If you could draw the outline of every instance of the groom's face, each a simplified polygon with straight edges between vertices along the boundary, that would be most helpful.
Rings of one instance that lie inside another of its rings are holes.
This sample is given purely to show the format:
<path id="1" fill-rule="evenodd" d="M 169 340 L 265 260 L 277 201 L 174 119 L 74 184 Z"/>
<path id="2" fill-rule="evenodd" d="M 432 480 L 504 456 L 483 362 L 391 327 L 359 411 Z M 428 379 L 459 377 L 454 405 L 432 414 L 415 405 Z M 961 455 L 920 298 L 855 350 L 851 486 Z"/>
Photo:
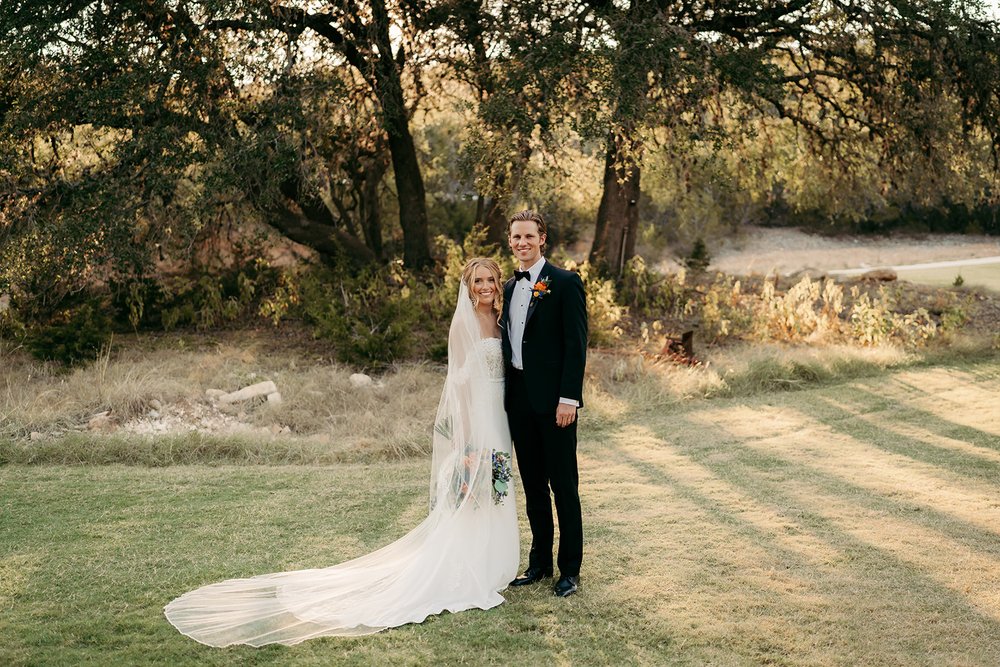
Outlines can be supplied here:
<path id="1" fill-rule="evenodd" d="M 541 246 L 545 243 L 545 234 L 540 234 L 537 223 L 527 220 L 519 220 L 511 223 L 509 235 L 509 246 L 523 268 L 533 265 L 541 256 Z"/>

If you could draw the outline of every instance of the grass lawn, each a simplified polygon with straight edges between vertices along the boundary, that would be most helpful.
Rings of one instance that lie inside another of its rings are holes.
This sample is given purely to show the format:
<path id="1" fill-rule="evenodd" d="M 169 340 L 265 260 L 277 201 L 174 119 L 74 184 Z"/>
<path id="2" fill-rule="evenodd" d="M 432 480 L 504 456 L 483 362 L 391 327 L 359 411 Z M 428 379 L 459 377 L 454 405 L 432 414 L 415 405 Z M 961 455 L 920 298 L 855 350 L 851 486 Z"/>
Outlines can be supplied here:
<path id="1" fill-rule="evenodd" d="M 922 269 L 905 269 L 897 271 L 899 279 L 917 283 L 941 287 L 949 287 L 953 285 L 957 275 L 962 275 L 964 286 L 984 288 L 1000 293 L 1000 262 L 991 264 L 973 265 L 962 267 L 928 268 Z"/>
<path id="2" fill-rule="evenodd" d="M 211 649 L 181 636 L 162 617 L 162 605 L 191 588 L 225 578 L 328 565 L 371 551 L 415 526 L 426 512 L 426 459 L 328 465 L 0 466 L 0 665 L 422 665 L 426 664 L 595 665 L 1000 665 L 1000 458 L 1000 360 L 945 366 L 913 367 L 800 391 L 677 403 L 624 402 L 589 425 L 584 412 L 580 455 L 587 549 L 580 594 L 562 601 L 540 586 L 506 592 L 508 603 L 488 612 L 468 611 L 358 639 L 319 639 L 293 647 Z"/>

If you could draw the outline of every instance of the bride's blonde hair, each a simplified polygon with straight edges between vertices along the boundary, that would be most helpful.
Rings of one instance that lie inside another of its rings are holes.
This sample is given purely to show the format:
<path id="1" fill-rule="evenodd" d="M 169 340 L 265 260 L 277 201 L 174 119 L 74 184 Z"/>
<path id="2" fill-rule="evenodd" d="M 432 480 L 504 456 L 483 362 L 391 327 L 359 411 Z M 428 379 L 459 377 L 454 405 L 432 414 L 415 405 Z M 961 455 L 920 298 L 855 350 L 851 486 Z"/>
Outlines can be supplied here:
<path id="1" fill-rule="evenodd" d="M 487 269 L 495 280 L 496 288 L 493 304 L 493 309 L 499 318 L 502 309 L 503 289 L 503 283 L 500 268 L 496 261 L 487 257 L 476 257 L 469 260 L 464 267 L 462 273 L 462 280 L 468 290 L 470 299 L 472 300 L 474 307 L 478 307 L 479 300 L 473 289 L 474 276 L 478 268 L 482 267 Z"/>

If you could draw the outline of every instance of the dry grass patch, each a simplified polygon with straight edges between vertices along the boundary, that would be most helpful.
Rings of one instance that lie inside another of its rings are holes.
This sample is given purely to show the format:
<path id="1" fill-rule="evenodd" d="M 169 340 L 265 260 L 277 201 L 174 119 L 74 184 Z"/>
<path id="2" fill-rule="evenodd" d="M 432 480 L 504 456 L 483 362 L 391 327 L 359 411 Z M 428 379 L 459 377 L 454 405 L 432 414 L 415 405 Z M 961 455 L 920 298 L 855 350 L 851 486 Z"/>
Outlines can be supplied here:
<path id="1" fill-rule="evenodd" d="M 431 424 L 445 372 L 443 364 L 403 363 L 375 376 L 370 386 L 356 387 L 349 378 L 355 370 L 334 362 L 317 342 L 252 332 L 222 333 L 213 338 L 172 335 L 156 339 L 134 336 L 119 339 L 115 348 L 87 366 L 64 372 L 17 351 L 4 350 L 0 372 L 0 461 L 23 462 L 170 464 L 199 462 L 290 463 L 326 463 L 349 460 L 367 461 L 425 455 L 431 439 Z M 637 352 L 609 349 L 590 351 L 583 421 L 592 432 L 614 429 L 637 414 L 654 414 L 697 399 L 749 396 L 828 385 L 877 376 L 889 369 L 924 366 L 929 358 L 891 346 L 868 348 L 833 346 L 817 348 L 776 344 L 760 344 L 708 349 L 697 367 L 657 361 Z M 259 400 L 229 405 L 220 404 L 206 396 L 206 390 L 232 391 L 263 380 L 274 381 L 284 400 L 279 406 Z M 93 416 L 106 411 L 110 420 L 102 425 L 89 424 Z M 982 358 L 982 348 L 967 348 L 957 354 Z M 955 396 L 958 411 L 963 397 Z"/>
<path id="2" fill-rule="evenodd" d="M 355 458 L 401 457 L 425 452 L 430 442 L 430 427 L 444 373 L 443 366 L 412 364 L 391 369 L 366 388 L 351 384 L 352 369 L 289 347 L 274 349 L 273 341 L 249 341 L 243 347 L 230 342 L 191 348 L 177 338 L 148 348 L 142 341 L 122 347 L 89 365 L 65 373 L 50 364 L 39 363 L 22 354 L 8 354 L 0 371 L 0 437 L 13 442 L 14 460 L 44 460 L 43 452 L 78 449 L 59 460 L 85 462 L 96 447 L 104 458 L 132 442 L 137 450 L 166 449 L 193 455 L 209 444 L 245 439 L 247 452 L 258 452 L 245 457 L 235 448 L 228 448 L 238 459 L 256 460 L 269 447 L 275 451 L 275 461 L 319 462 Z M 274 381 L 284 401 L 275 407 L 260 400 L 230 405 L 218 404 L 206 396 L 206 389 L 230 391 L 264 380 Z M 94 414 L 106 411 L 111 419 L 110 434 L 95 433 L 87 424 Z M 122 462 L 140 462 L 141 457 L 126 456 Z M 169 457 L 150 463 L 172 462 Z"/>

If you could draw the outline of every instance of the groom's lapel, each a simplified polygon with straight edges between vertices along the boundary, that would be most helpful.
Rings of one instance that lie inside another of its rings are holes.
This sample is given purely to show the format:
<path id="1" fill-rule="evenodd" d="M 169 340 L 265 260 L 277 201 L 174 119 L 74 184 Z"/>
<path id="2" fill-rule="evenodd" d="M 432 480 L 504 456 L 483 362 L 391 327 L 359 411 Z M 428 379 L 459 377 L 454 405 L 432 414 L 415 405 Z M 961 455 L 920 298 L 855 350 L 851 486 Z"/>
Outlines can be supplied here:
<path id="1" fill-rule="evenodd" d="M 503 289 L 502 321 L 505 327 L 508 320 L 510 303 L 516 282 L 512 277 L 504 284 Z"/>
<path id="2" fill-rule="evenodd" d="M 534 297 L 532 297 L 529 303 L 525 323 L 525 331 L 527 328 L 538 304 L 541 299 Z M 539 281 L 546 277 L 550 274 L 551 266 L 550 262 L 546 262 L 539 273 L 538 279 Z"/>

